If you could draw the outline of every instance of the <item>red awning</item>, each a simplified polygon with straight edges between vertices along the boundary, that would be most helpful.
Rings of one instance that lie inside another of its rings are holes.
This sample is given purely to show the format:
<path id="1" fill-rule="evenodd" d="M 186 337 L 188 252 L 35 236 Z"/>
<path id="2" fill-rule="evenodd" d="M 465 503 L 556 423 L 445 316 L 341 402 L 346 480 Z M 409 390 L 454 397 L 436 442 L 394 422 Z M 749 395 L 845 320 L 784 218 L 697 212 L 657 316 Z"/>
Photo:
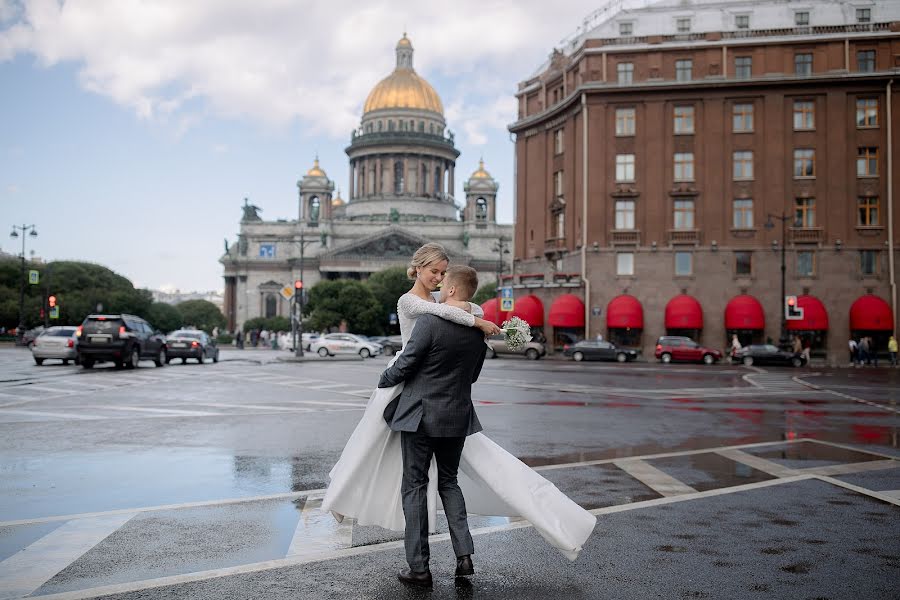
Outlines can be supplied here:
<path id="1" fill-rule="evenodd" d="M 850 331 L 893 331 L 893 318 L 890 305 L 880 297 L 872 295 L 866 295 L 857 299 L 850 308 Z"/>
<path id="2" fill-rule="evenodd" d="M 750 295 L 740 295 L 733 298 L 726 307 L 725 312 L 725 330 L 765 330 L 765 319 L 762 307 L 757 299 Z"/>
<path id="3" fill-rule="evenodd" d="M 493 322 L 499 326 L 509 317 L 508 313 L 499 311 L 499 302 L 497 298 L 491 298 L 483 303 L 481 306 L 484 313 L 484 319 Z"/>
<path id="4" fill-rule="evenodd" d="M 514 309 L 510 316 L 515 316 L 520 318 L 527 322 L 531 327 L 540 327 L 544 325 L 544 309 L 543 304 L 540 299 L 533 295 L 529 295 L 516 299 L 514 303 Z"/>
<path id="5" fill-rule="evenodd" d="M 695 298 L 689 295 L 683 294 L 672 298 L 667 304 L 665 310 L 665 329 L 703 329 L 703 317 L 701 305 Z"/>
<path id="6" fill-rule="evenodd" d="M 625 294 L 617 297 L 610 301 L 607 307 L 607 327 L 618 329 L 643 329 L 643 310 L 639 301 L 633 296 Z"/>
<path id="7" fill-rule="evenodd" d="M 571 294 L 563 294 L 555 299 L 551 306 L 548 317 L 548 321 L 551 326 L 557 328 L 582 328 L 585 324 L 585 306 L 581 299 Z"/>
<path id="8" fill-rule="evenodd" d="M 803 319 L 799 320 L 786 320 L 786 329 L 793 331 L 824 331 L 828 330 L 828 316 L 824 306 L 818 298 L 808 295 L 802 295 L 797 297 L 797 303 L 798 307 L 803 309 L 804 315 Z"/>

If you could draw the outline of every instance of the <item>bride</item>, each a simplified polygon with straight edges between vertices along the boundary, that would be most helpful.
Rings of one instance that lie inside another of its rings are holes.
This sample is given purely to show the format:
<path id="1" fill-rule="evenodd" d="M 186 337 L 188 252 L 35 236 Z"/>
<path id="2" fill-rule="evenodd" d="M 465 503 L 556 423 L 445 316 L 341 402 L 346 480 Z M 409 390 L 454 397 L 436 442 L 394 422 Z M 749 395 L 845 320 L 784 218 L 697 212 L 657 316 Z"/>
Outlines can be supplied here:
<path id="1" fill-rule="evenodd" d="M 595 525 L 596 518 L 567 497 L 550 482 L 480 432 L 466 438 L 459 466 L 458 479 L 469 513 L 478 515 L 523 518 L 529 521 L 545 540 L 571 560 L 575 560 Z M 383 417 L 384 408 L 403 391 L 401 383 L 391 388 L 376 388 L 369 399 L 364 415 L 349 439 L 340 458 L 330 473 L 331 480 L 322 503 L 323 510 L 329 510 L 340 522 L 346 517 L 355 518 L 359 525 L 374 525 L 403 532 L 405 525 L 400 492 L 403 472 L 399 434 L 391 430 Z M 500 332 L 498 327 L 474 314 L 484 315 L 479 306 L 467 303 L 457 306 L 437 303 L 431 294 L 442 280 L 450 260 L 442 246 L 430 242 L 418 249 L 412 258 L 407 273 L 415 282 L 411 290 L 398 300 L 398 314 L 403 346 L 408 341 L 418 316 L 428 313 L 463 325 L 478 327 L 487 335 Z M 429 530 L 434 533 L 438 501 L 436 464 L 433 460 L 429 474 L 428 503 Z"/>

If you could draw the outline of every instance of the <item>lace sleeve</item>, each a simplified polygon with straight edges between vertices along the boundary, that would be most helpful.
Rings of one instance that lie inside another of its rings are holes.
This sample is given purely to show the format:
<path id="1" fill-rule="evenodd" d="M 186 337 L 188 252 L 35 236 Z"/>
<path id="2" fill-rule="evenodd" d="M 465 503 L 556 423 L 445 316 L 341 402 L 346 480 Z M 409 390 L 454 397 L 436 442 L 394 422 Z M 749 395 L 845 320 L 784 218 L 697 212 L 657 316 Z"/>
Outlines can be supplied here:
<path id="1" fill-rule="evenodd" d="M 470 302 L 470 309 L 472 314 L 476 317 L 480 318 L 484 318 L 484 312 L 481 306 L 477 304 Z"/>
<path id="2" fill-rule="evenodd" d="M 424 300 L 412 294 L 408 293 L 400 297 L 398 304 L 398 314 L 409 319 L 414 319 L 424 314 L 432 314 L 443 319 L 466 326 L 474 326 L 475 316 L 461 309 L 444 304 Z"/>

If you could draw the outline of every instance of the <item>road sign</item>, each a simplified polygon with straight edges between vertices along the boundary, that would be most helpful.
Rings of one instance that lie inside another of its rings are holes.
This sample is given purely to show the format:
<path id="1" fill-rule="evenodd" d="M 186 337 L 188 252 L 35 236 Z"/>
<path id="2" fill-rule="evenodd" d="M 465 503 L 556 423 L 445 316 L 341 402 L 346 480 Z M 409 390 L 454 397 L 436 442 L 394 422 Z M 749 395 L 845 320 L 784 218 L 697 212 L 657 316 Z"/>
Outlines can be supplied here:
<path id="1" fill-rule="evenodd" d="M 501 300 L 501 312 L 509 312 L 513 311 L 514 307 L 514 300 L 511 298 L 506 298 L 504 296 Z"/>
<path id="2" fill-rule="evenodd" d="M 602 315 L 602 311 L 601 307 L 597 306 L 593 306 L 595 307 L 592 307 L 592 316 L 598 317 Z"/>
<path id="3" fill-rule="evenodd" d="M 280 294 L 287 300 L 290 300 L 294 295 L 294 287 L 286 285 L 280 290 Z"/>
<path id="4" fill-rule="evenodd" d="M 29 283 L 33 285 L 38 284 L 39 282 L 39 271 L 35 270 L 30 270 L 29 273 Z"/>
<path id="5" fill-rule="evenodd" d="M 513 297 L 513 288 L 511 287 L 502 287 L 501 290 L 501 298 L 504 299 L 512 299 Z"/>
<path id="6" fill-rule="evenodd" d="M 802 320 L 804 317 L 804 309 L 798 305 L 797 296 L 785 296 L 785 320 Z"/>
<path id="7" fill-rule="evenodd" d="M 49 318 L 52 319 L 58 319 L 59 317 L 59 306 L 54 306 L 56 307 L 51 308 L 49 312 Z"/>

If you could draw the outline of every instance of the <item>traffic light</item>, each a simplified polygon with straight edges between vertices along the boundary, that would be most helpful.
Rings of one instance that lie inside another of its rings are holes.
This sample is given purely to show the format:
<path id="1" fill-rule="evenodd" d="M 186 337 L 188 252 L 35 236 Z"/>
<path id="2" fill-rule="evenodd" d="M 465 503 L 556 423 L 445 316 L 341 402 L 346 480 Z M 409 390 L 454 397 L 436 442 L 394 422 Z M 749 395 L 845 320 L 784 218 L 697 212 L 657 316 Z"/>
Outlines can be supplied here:
<path id="1" fill-rule="evenodd" d="M 56 305 L 57 299 L 55 295 L 50 295 L 48 298 L 48 304 L 51 309 L 55 307 Z"/>
<path id="2" fill-rule="evenodd" d="M 803 319 L 804 313 L 803 309 L 798 304 L 797 296 L 785 296 L 785 320 L 799 320 Z"/>
<path id="3" fill-rule="evenodd" d="M 303 284 L 302 280 L 298 279 L 294 281 L 294 286 L 295 290 L 302 290 L 303 286 Z"/>

